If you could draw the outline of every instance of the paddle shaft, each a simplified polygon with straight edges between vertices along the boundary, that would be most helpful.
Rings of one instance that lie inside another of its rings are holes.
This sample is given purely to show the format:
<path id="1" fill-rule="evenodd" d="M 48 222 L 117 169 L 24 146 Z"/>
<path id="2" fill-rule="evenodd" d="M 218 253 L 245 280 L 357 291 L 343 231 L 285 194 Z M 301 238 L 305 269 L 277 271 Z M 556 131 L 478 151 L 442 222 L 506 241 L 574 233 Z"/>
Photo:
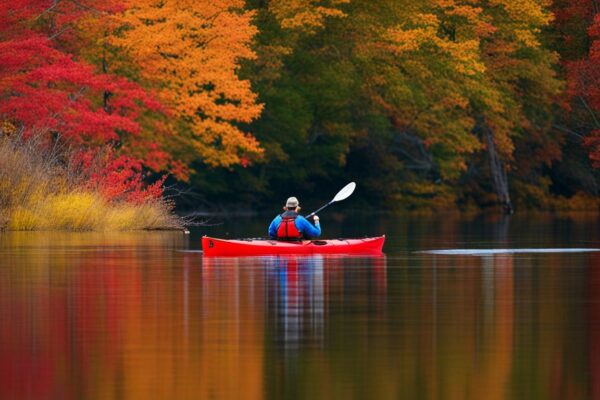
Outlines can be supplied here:
<path id="1" fill-rule="evenodd" d="M 335 203 L 335 201 L 330 201 L 330 202 L 323 206 L 317 210 L 311 213 L 304 218 L 308 219 L 315 215 L 326 208 Z"/>

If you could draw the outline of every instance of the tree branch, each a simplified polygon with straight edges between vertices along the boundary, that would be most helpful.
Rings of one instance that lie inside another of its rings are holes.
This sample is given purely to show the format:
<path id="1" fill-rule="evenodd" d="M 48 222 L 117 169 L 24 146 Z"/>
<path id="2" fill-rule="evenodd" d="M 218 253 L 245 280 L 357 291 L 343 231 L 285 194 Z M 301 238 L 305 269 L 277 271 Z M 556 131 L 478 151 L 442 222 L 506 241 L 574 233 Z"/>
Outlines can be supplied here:
<path id="1" fill-rule="evenodd" d="M 553 124 L 552 127 L 564 133 L 566 133 L 574 136 L 581 140 L 585 137 L 584 136 L 566 127 L 555 124 Z"/>
<path id="2" fill-rule="evenodd" d="M 45 15 L 53 11 L 53 9 L 57 7 L 62 0 L 54 0 L 52 5 L 41 13 L 41 14 L 36 17 L 36 21 L 37 20 L 41 18 Z"/>
<path id="3" fill-rule="evenodd" d="M 589 105 L 583 96 L 579 95 L 578 97 L 586 109 L 589 113 L 593 120 L 596 126 L 596 127 L 600 127 L 600 122 L 597 118 L 593 110 Z"/>
<path id="4" fill-rule="evenodd" d="M 71 27 L 67 25 L 67 26 L 64 27 L 59 31 L 52 35 L 47 38 L 52 41 L 53 40 L 55 39 L 63 33 L 71 28 Z"/>

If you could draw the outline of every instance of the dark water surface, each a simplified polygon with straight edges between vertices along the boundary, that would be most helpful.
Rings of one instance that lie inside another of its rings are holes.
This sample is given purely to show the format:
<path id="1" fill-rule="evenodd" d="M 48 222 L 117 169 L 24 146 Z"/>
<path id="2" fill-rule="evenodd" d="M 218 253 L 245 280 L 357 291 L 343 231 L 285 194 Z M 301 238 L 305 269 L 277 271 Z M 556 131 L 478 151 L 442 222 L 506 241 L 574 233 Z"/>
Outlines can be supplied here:
<path id="1" fill-rule="evenodd" d="M 593 215 L 562 217 L 520 215 L 512 218 L 411 218 L 367 217 L 344 221 L 332 215 L 322 222 L 328 237 L 387 234 L 386 256 L 366 258 L 330 257 L 284 257 L 204 259 L 199 251 L 200 235 L 261 236 L 268 222 L 236 219 L 217 226 L 193 230 L 189 237 L 179 233 L 75 234 L 55 233 L 0 233 L 0 399 L 572 399 L 600 399 L 600 252 L 561 252 L 555 249 L 600 248 L 598 217 Z"/>

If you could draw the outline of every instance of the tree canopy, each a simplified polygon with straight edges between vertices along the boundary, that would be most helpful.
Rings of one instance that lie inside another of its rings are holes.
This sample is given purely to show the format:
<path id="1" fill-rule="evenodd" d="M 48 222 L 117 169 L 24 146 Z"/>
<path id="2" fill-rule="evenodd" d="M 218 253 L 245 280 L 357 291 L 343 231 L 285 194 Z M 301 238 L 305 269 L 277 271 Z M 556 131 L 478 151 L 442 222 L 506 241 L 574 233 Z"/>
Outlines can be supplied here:
<path id="1" fill-rule="evenodd" d="M 599 88 L 600 18 L 592 0 L 563 1 L 531 0 L 376 0 L 365 2 L 350 0 L 223 0 L 213 1 L 163 0 L 20 0 L 0 6 L 0 121 L 30 134 L 64 137 L 90 151 L 111 145 L 113 157 L 127 157 L 137 169 L 171 174 L 213 203 L 251 203 L 258 207 L 290 193 L 327 197 L 315 189 L 354 180 L 361 182 L 363 204 L 391 209 L 471 209 L 501 204 L 509 212 L 514 205 L 543 208 L 596 207 L 596 177 L 600 162 Z"/>

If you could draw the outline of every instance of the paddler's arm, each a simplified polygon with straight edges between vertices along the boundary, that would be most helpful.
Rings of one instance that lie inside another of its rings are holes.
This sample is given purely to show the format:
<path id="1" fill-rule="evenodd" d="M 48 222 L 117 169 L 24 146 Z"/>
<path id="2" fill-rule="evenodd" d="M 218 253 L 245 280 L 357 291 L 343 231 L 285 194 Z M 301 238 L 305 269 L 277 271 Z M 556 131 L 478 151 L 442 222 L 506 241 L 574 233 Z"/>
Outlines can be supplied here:
<path id="1" fill-rule="evenodd" d="M 315 227 L 307 220 L 301 216 L 296 217 L 296 225 L 299 231 L 305 235 L 311 238 L 318 238 L 321 234 L 321 230 L 319 220 L 315 218 Z"/>
<path id="2" fill-rule="evenodd" d="M 279 214 L 278 216 L 274 218 L 274 219 L 271 223 L 268 230 L 269 237 L 274 238 L 278 237 L 277 236 L 277 230 L 281 222 L 281 217 Z"/>

